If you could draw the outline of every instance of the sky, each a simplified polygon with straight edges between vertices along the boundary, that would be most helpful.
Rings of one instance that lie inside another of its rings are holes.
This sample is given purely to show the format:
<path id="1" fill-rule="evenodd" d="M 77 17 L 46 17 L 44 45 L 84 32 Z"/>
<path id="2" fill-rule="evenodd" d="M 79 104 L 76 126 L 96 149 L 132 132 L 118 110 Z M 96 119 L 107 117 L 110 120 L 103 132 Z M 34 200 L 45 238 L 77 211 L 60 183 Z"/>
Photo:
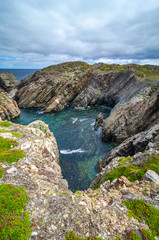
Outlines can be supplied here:
<path id="1" fill-rule="evenodd" d="M 40 68 L 59 63 L 69 61 L 84 61 L 93 64 L 98 62 L 126 64 L 130 63 L 159 65 L 159 0 L 135 0 L 131 1 L 125 0 L 19 0 L 0 0 L 0 68 Z"/>

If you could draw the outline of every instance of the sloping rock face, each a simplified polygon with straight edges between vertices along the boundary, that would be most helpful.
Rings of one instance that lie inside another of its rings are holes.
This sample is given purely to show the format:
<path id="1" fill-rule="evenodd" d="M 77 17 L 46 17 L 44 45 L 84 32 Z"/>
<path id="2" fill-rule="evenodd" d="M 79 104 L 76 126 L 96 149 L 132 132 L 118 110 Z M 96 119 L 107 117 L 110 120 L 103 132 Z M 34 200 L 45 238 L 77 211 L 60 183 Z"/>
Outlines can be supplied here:
<path id="1" fill-rule="evenodd" d="M 2 92 L 0 94 L 0 118 L 3 120 L 7 119 L 8 120 L 16 117 L 20 115 L 20 111 L 16 102 L 10 98 L 9 94 Z"/>
<path id="2" fill-rule="evenodd" d="M 13 74 L 8 72 L 3 72 L 5 73 L 0 73 L 0 88 L 7 92 L 12 90 L 12 89 L 16 88 L 16 87 L 19 83 L 18 81 Z"/>
<path id="3" fill-rule="evenodd" d="M 92 182 L 91 187 L 93 187 L 102 184 L 106 179 L 108 173 L 118 167 L 134 165 L 134 166 L 138 166 L 143 169 L 143 165 L 147 162 L 150 157 L 157 156 L 156 161 L 158 166 L 159 152 L 159 124 L 157 124 L 148 130 L 137 134 L 132 137 L 129 138 L 122 143 L 117 147 L 115 148 L 102 159 L 99 162 L 99 168 L 102 169 L 100 173 L 96 176 L 95 180 Z M 148 168 L 147 171 L 154 164 L 150 163 Z M 125 157 L 125 162 L 121 162 L 124 161 L 121 157 Z M 133 170 L 137 172 L 137 169 L 133 169 L 132 171 L 133 173 Z"/>
<path id="4" fill-rule="evenodd" d="M 73 97 L 77 95 L 80 90 L 84 88 L 90 74 L 89 70 L 85 72 L 85 71 L 89 66 L 88 64 L 81 62 L 71 62 L 67 63 L 60 64 L 48 67 L 36 72 L 34 75 L 22 81 L 18 88 L 19 89 L 16 95 L 16 99 L 18 103 L 19 107 L 31 107 L 44 106 L 44 112 L 57 111 L 62 110 L 66 104 L 68 104 Z"/>
<path id="5" fill-rule="evenodd" d="M 27 207 L 30 213 L 31 226 L 33 230 L 32 235 L 29 239 L 58 240 L 64 240 L 66 233 L 72 230 L 78 235 L 84 238 L 86 236 L 99 236 L 106 240 L 112 240 L 116 234 L 124 237 L 128 230 L 148 229 L 148 226 L 142 221 L 128 217 L 127 208 L 122 204 L 122 200 L 133 199 L 143 199 L 149 204 L 157 206 L 157 199 L 158 185 L 154 183 L 144 181 L 131 183 L 125 178 L 120 178 L 116 184 L 112 184 L 108 187 L 104 184 L 97 190 L 88 189 L 87 191 L 74 193 L 68 190 L 67 182 L 62 178 L 61 171 L 59 164 L 59 156 L 56 141 L 53 135 L 49 130 L 47 125 L 41 121 L 36 121 L 27 126 L 23 126 L 11 123 L 10 127 L 0 127 L 1 132 L 0 136 L 4 138 L 6 137 L 18 141 L 19 145 L 15 147 L 24 150 L 25 157 L 21 159 L 17 162 L 11 165 L 5 162 L 1 163 L 4 173 L 3 177 L 0 180 L 0 184 L 12 184 L 16 186 L 23 186 L 27 191 L 29 195 L 29 199 Z M 15 132 L 20 134 L 16 137 L 12 135 Z M 4 129 L 9 132 L 3 132 Z"/>
<path id="6" fill-rule="evenodd" d="M 99 168 L 101 169 L 103 168 L 111 162 L 114 158 L 123 156 L 128 157 L 128 156 L 132 156 L 139 152 L 143 152 L 149 144 L 155 142 L 159 141 L 159 124 L 156 124 L 156 125 L 149 129 L 149 130 L 141 132 L 129 138 L 123 142 L 118 146 L 109 152 L 104 158 L 99 161 Z"/>
<path id="7" fill-rule="evenodd" d="M 96 64 L 92 66 L 82 62 L 68 62 L 49 67 L 41 70 L 37 72 L 32 76 L 22 81 L 18 88 L 19 89 L 16 95 L 16 99 L 20 107 L 29 107 L 44 106 L 44 111 L 47 112 L 54 111 L 58 111 L 64 108 L 64 106 L 68 104 L 75 107 L 86 107 L 91 105 L 100 104 L 98 105 L 104 104 L 111 107 L 115 106 L 119 101 L 127 101 L 137 93 L 145 84 L 143 81 L 137 79 L 135 72 L 131 71 L 122 72 L 118 71 L 116 72 L 110 71 L 102 73 L 100 69 L 102 65 L 100 64 Z"/>
<path id="8" fill-rule="evenodd" d="M 121 142 L 131 136 L 157 123 L 159 123 L 159 80 L 155 81 L 150 84 L 151 86 L 143 88 L 140 92 L 140 93 L 136 95 L 127 102 L 126 102 L 122 105 L 120 101 L 120 103 L 116 105 L 115 109 L 113 109 L 109 117 L 104 121 L 103 128 L 103 140 L 106 141 L 116 141 Z"/>
<path id="9" fill-rule="evenodd" d="M 159 67 L 147 65 L 143 66 L 130 64 L 131 65 L 109 65 L 101 63 L 92 65 L 82 62 L 69 62 L 51 66 L 38 71 L 30 77 L 23 80 L 15 91 L 14 90 L 15 99 L 20 107 L 39 107 L 41 106 L 44 112 L 56 111 L 60 111 L 67 105 L 75 107 L 85 107 L 95 105 L 105 105 L 113 108 L 109 118 L 104 121 L 103 128 L 103 141 L 116 141 L 121 142 L 127 138 L 157 123 L 159 118 L 159 96 L 158 91 L 159 81 L 151 81 L 159 77 Z"/>

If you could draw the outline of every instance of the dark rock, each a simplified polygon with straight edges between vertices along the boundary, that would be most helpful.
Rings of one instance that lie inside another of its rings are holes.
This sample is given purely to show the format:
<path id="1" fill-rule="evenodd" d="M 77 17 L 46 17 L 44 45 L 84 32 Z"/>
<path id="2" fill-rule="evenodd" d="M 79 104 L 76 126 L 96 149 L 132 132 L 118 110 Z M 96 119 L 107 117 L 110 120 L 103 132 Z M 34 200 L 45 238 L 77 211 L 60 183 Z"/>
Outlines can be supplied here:
<path id="1" fill-rule="evenodd" d="M 0 73 L 0 88 L 4 90 L 5 91 L 10 91 L 15 88 L 16 88 L 19 83 L 18 81 L 13 74 L 8 72 L 3 72 L 5 73 Z"/>
<path id="2" fill-rule="evenodd" d="M 99 115 L 97 116 L 94 128 L 95 131 L 97 131 L 99 127 L 101 127 L 103 123 L 104 117 L 103 113 L 99 113 Z"/>
<path id="3" fill-rule="evenodd" d="M 136 95 L 123 105 L 120 103 L 116 105 L 115 109 L 113 109 L 109 117 L 104 121 L 103 126 L 103 135 L 102 137 L 104 141 L 114 141 L 121 142 L 131 136 L 139 132 L 149 128 L 153 126 L 154 125 L 159 123 L 159 89 L 157 86 L 156 88 L 152 86 L 148 87 L 147 87 L 140 92 L 140 94 Z M 155 80 L 154 85 L 157 84 Z"/>
<path id="4" fill-rule="evenodd" d="M 123 156 L 127 157 L 128 156 L 132 156 L 137 153 L 145 150 L 149 143 L 149 142 L 153 142 L 155 138 L 159 135 L 159 124 L 156 125 L 147 131 L 141 132 L 129 138 L 123 142 L 118 146 L 108 153 L 104 158 L 99 161 L 99 168 L 104 168 L 108 163 L 112 161 L 112 159 L 118 157 Z"/>

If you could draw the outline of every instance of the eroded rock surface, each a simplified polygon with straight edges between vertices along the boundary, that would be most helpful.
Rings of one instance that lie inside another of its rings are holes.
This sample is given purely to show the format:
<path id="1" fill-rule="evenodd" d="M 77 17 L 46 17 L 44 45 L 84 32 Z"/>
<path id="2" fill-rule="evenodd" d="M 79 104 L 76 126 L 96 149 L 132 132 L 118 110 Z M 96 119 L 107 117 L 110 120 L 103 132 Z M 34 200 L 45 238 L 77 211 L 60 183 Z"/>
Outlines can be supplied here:
<path id="1" fill-rule="evenodd" d="M 16 101 L 11 99 L 9 95 L 9 94 L 2 92 L 0 94 L 0 117 L 2 120 L 6 120 L 6 119 L 8 120 L 16 117 L 20 115 L 20 111 L 16 102 Z"/>
<path id="2" fill-rule="evenodd" d="M 0 73 L 0 88 L 7 92 L 12 90 L 12 89 L 16 88 L 16 87 L 19 83 L 18 81 L 12 73 L 8 72 L 3 72 L 5 73 Z"/>
<path id="3" fill-rule="evenodd" d="M 157 123 L 159 123 L 159 81 L 151 82 L 151 86 L 143 88 L 140 93 L 136 95 L 130 100 L 122 105 L 120 103 L 116 105 L 115 109 L 113 109 L 109 117 L 104 121 L 103 126 L 103 140 L 106 141 L 116 141 L 121 142 L 131 136 Z"/>
<path id="4" fill-rule="evenodd" d="M 145 181 L 130 183 L 127 179 L 122 177 L 114 184 L 107 186 L 103 184 L 98 190 L 87 189 L 87 191 L 74 193 L 68 190 L 67 182 L 62 178 L 61 171 L 59 164 L 59 156 L 56 141 L 53 135 L 49 130 L 47 125 L 40 121 L 36 121 L 27 126 L 23 126 L 11 123 L 10 127 L 0 127 L 1 130 L 6 130 L 11 132 L 11 136 L 6 136 L 19 142 L 18 148 L 24 150 L 25 157 L 17 162 L 11 165 L 4 162 L 0 165 L 6 170 L 3 176 L 0 180 L 0 184 L 12 183 L 16 186 L 22 186 L 27 190 L 29 197 L 27 208 L 30 212 L 31 225 L 33 232 L 30 239 L 57 240 L 64 240 L 66 233 L 72 230 L 78 235 L 82 237 L 87 235 L 101 237 L 106 240 L 114 239 L 115 234 L 124 236 L 126 230 L 137 230 L 142 228 L 149 229 L 145 223 L 133 218 L 128 218 L 127 208 L 122 204 L 122 200 L 133 199 L 143 199 L 148 203 L 157 206 L 158 202 L 157 193 L 159 189 L 157 184 Z M 21 133 L 18 137 L 13 137 L 13 132 Z M 8 133 L 3 132 L 3 137 Z"/>

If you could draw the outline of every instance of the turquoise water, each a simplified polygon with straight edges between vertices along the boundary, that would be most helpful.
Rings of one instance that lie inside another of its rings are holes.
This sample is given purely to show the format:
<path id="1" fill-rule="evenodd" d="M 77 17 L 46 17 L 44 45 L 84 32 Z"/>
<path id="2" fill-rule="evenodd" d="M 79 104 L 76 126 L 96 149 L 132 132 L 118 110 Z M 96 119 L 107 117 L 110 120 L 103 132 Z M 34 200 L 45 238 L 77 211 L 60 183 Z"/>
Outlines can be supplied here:
<path id="1" fill-rule="evenodd" d="M 115 145 L 111 143 L 105 143 L 101 141 L 101 130 L 94 132 L 94 127 L 95 119 L 100 112 L 103 112 L 106 118 L 111 110 L 105 107 L 99 106 L 97 107 L 93 107 L 86 109 L 78 109 L 66 108 L 62 111 L 57 113 L 48 113 L 44 114 L 39 110 L 35 108 L 29 109 L 21 109 L 21 115 L 17 118 L 12 121 L 14 122 L 26 125 L 33 121 L 38 119 L 43 121 L 48 124 L 50 129 L 54 134 L 56 138 L 60 154 L 60 162 L 64 178 L 68 180 L 69 187 L 73 192 L 77 190 L 84 190 L 88 188 L 95 177 L 97 173 L 97 164 L 100 158 L 101 158 L 112 149 Z"/>
<path id="2" fill-rule="evenodd" d="M 21 109 L 21 115 L 17 118 L 12 121 L 14 122 L 26 125 L 38 119 L 43 121 L 48 124 L 50 129 L 54 134 L 57 141 L 60 154 L 60 162 L 64 178 L 66 178 L 69 184 L 69 188 L 73 191 L 80 190 L 84 190 L 88 188 L 95 177 L 97 173 L 97 164 L 100 158 L 101 158 L 112 149 L 116 145 L 109 143 L 103 143 L 101 140 L 101 129 L 96 132 L 93 129 L 95 119 L 100 112 L 103 112 L 106 118 L 109 115 L 110 109 L 101 106 L 99 107 L 94 107 L 86 109 L 75 109 L 67 108 L 62 111 L 57 113 L 53 113 L 41 114 L 41 111 L 35 108 L 31 109 Z M 0 72 L 12 72 L 19 81 L 25 78 L 34 73 L 37 69 L 0 69 Z"/>

